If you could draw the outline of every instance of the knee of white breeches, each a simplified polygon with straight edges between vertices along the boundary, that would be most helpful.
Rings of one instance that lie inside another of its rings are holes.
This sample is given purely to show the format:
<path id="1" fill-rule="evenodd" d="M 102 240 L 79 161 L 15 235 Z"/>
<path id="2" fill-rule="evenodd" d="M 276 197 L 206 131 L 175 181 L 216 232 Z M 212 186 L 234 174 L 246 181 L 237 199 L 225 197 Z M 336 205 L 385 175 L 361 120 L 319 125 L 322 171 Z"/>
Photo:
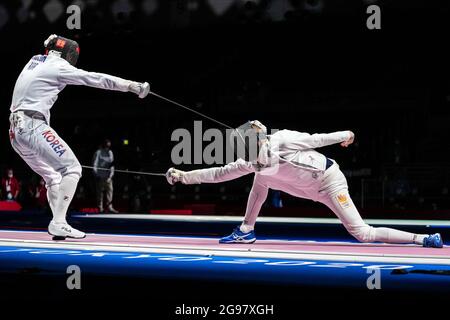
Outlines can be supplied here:
<path id="1" fill-rule="evenodd" d="M 359 226 L 348 226 L 347 229 L 350 234 L 360 242 L 371 242 L 375 241 L 375 228 L 372 227 L 368 225 L 363 225 Z"/>
<path id="2" fill-rule="evenodd" d="M 63 176 L 70 175 L 74 178 L 77 177 L 79 181 L 82 175 L 82 168 L 79 162 L 77 160 L 73 165 L 66 169 L 68 170 L 63 174 Z"/>

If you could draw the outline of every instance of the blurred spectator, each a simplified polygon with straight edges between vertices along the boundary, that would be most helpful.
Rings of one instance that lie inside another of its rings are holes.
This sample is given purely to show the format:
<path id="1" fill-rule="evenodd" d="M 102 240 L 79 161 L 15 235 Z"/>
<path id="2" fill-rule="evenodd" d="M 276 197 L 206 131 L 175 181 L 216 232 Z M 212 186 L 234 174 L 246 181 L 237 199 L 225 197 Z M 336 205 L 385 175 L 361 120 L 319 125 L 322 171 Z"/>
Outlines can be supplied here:
<path id="1" fill-rule="evenodd" d="M 104 212 L 103 200 L 105 192 L 106 200 L 106 207 L 108 212 L 115 213 L 119 212 L 112 207 L 113 195 L 113 187 L 114 165 L 114 159 L 113 152 L 110 150 L 111 146 L 111 140 L 106 139 L 103 144 L 95 153 L 93 159 L 94 174 L 96 179 L 97 206 L 100 212 Z"/>
<path id="2" fill-rule="evenodd" d="M 395 163 L 396 164 L 401 164 L 406 162 L 407 161 L 406 156 L 407 152 L 407 148 L 406 144 L 402 143 L 399 137 L 396 137 L 394 140 L 392 145 L 390 146 L 391 150 L 391 155 L 389 160 Z"/>
<path id="3" fill-rule="evenodd" d="M 2 196 L 2 200 L 5 200 L 16 201 L 19 195 L 20 189 L 20 184 L 18 180 L 14 177 L 14 174 L 13 169 L 8 169 L 6 172 L 6 177 L 2 178 L 1 185 Z"/>
<path id="4" fill-rule="evenodd" d="M 133 175 L 130 185 L 129 191 L 132 196 L 130 200 L 131 200 L 130 207 L 133 212 L 145 212 L 146 208 L 145 209 L 146 192 L 148 184 L 144 176 L 138 175 Z M 139 170 L 143 170 L 140 167 Z"/>
<path id="5" fill-rule="evenodd" d="M 148 185 L 146 189 L 145 202 L 146 200 L 146 211 L 148 211 L 153 208 L 153 203 L 152 186 L 150 185 Z"/>
<path id="6" fill-rule="evenodd" d="M 80 201 L 84 201 L 86 198 L 86 190 L 84 185 L 83 184 L 79 184 L 78 187 L 78 191 L 76 193 L 75 198 Z"/>
<path id="7" fill-rule="evenodd" d="M 283 207 L 283 203 L 281 197 L 281 192 L 277 190 L 275 190 L 272 192 L 271 203 L 274 208 L 281 208 Z"/>
<path id="8" fill-rule="evenodd" d="M 38 185 L 32 186 L 30 188 L 30 195 L 31 195 L 33 199 L 33 203 L 36 208 L 43 209 L 47 207 L 47 190 L 45 185 L 45 181 L 41 178 Z"/>

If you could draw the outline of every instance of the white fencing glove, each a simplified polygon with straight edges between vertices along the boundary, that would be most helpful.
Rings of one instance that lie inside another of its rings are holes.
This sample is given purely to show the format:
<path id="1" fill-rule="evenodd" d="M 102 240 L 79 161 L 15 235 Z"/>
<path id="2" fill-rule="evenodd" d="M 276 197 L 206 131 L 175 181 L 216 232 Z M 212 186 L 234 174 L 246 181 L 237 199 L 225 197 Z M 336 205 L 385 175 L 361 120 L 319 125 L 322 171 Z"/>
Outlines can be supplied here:
<path id="1" fill-rule="evenodd" d="M 184 176 L 185 172 L 174 168 L 169 168 L 166 174 L 166 178 L 169 184 L 173 185 L 178 182 L 184 183 L 183 178 L 183 174 Z"/>
<path id="2" fill-rule="evenodd" d="M 128 88 L 129 90 L 130 91 L 138 95 L 140 99 L 141 98 L 145 98 L 149 93 L 150 89 L 150 84 L 147 82 L 142 83 L 136 82 L 131 82 Z"/>
<path id="3" fill-rule="evenodd" d="M 254 121 L 250 121 L 250 123 L 252 126 L 256 126 L 257 128 L 261 129 L 264 134 L 267 134 L 267 127 L 261 123 L 261 122 L 257 120 L 252 120 Z"/>
<path id="4" fill-rule="evenodd" d="M 345 141 L 341 142 L 340 146 L 341 145 L 343 147 L 347 147 L 354 142 L 355 136 L 355 134 L 351 131 L 349 131 L 349 139 Z"/>
<path id="5" fill-rule="evenodd" d="M 53 34 L 49 36 L 44 42 L 44 47 L 47 48 L 51 40 L 54 40 L 52 39 L 59 37 L 55 34 Z"/>

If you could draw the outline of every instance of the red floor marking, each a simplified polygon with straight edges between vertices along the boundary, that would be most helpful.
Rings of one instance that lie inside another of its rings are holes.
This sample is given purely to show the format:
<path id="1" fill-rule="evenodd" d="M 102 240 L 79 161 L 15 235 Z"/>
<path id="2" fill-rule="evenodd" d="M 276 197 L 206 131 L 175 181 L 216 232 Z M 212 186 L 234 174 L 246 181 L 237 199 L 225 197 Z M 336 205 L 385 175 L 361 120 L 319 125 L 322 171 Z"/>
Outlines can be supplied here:
<path id="1" fill-rule="evenodd" d="M 177 247 L 181 247 L 185 249 L 194 248 L 224 249 L 229 248 L 270 250 L 271 251 L 282 251 L 295 253 L 299 251 L 306 252 L 321 252 L 365 254 L 377 254 L 415 256 L 425 256 L 450 258 L 450 246 L 446 246 L 442 249 L 424 248 L 417 245 L 399 245 L 372 243 L 371 244 L 359 243 L 323 242 L 294 241 L 278 240 L 259 240 L 253 244 L 219 244 L 217 239 L 189 237 L 170 237 L 148 236 L 109 235 L 95 234 L 88 234 L 86 238 L 78 240 L 74 239 L 66 240 L 67 243 L 83 243 L 129 245 L 148 247 L 160 246 Z M 24 241 L 44 241 L 51 242 L 51 236 L 44 232 L 10 231 L 0 231 L 0 239 Z"/>

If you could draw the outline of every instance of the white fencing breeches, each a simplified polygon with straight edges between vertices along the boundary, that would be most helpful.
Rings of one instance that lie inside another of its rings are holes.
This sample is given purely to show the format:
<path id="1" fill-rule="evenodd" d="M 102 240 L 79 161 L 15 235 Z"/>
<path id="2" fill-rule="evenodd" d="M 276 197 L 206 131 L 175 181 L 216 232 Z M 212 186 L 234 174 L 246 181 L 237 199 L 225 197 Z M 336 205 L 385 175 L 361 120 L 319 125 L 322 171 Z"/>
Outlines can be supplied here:
<path id="1" fill-rule="evenodd" d="M 325 173 L 324 179 L 322 184 L 323 188 L 320 192 L 321 196 L 319 200 L 330 208 L 336 215 L 343 224 L 347 231 L 360 242 L 371 242 L 400 243 L 414 243 L 415 238 L 414 234 L 389 228 L 375 228 L 365 223 L 361 217 L 350 196 L 348 191 L 348 187 L 346 179 L 343 173 L 339 170 L 338 166 L 333 166 L 328 170 L 332 170 Z"/>
<path id="2" fill-rule="evenodd" d="M 69 174 L 81 177 L 82 168 L 78 160 L 68 145 L 51 127 L 46 124 L 45 120 L 30 117 L 19 111 L 11 115 L 10 139 L 12 147 L 31 168 L 45 180 L 47 187 L 56 184 L 60 184 L 62 177 Z"/>
<path id="3" fill-rule="evenodd" d="M 56 223 L 66 223 L 66 214 L 75 193 L 78 182 L 81 176 L 82 167 L 76 157 L 70 148 L 45 121 L 38 113 L 35 117 L 26 115 L 21 111 L 11 114 L 10 139 L 12 147 L 33 170 L 43 178 L 46 183 L 48 200 L 53 214 L 53 221 Z"/>

